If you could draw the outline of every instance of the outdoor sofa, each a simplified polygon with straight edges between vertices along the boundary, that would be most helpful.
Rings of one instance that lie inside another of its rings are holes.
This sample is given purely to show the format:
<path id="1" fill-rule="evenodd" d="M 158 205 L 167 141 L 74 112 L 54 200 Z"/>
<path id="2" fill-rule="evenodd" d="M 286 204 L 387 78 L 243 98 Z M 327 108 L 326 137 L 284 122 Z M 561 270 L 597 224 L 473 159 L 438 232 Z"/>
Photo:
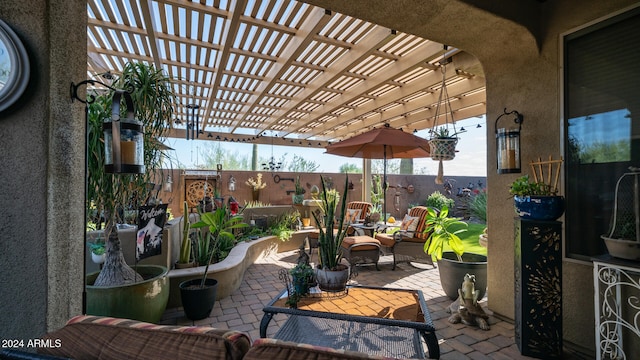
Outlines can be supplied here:
<path id="1" fill-rule="evenodd" d="M 362 353 L 288 342 L 269 338 L 252 341 L 248 335 L 239 331 L 201 326 L 174 326 L 150 324 L 133 320 L 107 317 L 81 315 L 73 318 L 62 328 L 45 335 L 41 338 L 49 345 L 38 348 L 38 353 L 30 353 L 16 349 L 4 349 L 0 354 L 0 359 L 76 359 L 80 360 L 87 359 L 115 360 L 128 359 L 144 360 L 171 359 L 187 359 L 191 360 L 206 359 L 235 360 L 324 360 L 371 359 L 384 360 L 388 358 Z"/>

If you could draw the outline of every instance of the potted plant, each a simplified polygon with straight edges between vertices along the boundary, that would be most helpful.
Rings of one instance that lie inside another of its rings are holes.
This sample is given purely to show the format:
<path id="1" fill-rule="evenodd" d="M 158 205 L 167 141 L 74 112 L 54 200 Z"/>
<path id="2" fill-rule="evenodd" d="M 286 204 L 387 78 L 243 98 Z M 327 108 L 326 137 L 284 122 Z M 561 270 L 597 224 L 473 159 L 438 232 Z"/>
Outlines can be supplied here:
<path id="1" fill-rule="evenodd" d="M 550 184 L 540 181 L 531 180 L 527 174 L 516 179 L 510 186 L 509 194 L 513 195 L 516 212 L 520 218 L 532 220 L 553 221 L 560 217 L 564 211 L 564 197 L 557 195 L 558 189 Z"/>
<path id="2" fill-rule="evenodd" d="M 483 255 L 465 253 L 463 243 L 458 234 L 465 232 L 468 225 L 459 218 L 449 217 L 449 208 L 445 206 L 439 211 L 433 208 L 428 208 L 424 233 L 429 234 L 424 246 L 424 251 L 438 262 L 441 284 L 445 294 L 454 301 L 458 296 L 458 291 L 466 273 L 475 275 L 479 301 L 484 296 L 487 284 L 487 258 Z M 451 248 L 453 252 L 444 252 L 445 243 Z"/>
<path id="3" fill-rule="evenodd" d="M 431 138 L 429 141 L 431 158 L 434 160 L 452 160 L 455 156 L 455 149 L 458 141 L 457 132 L 452 134 L 451 134 L 446 126 L 442 126 L 431 132 Z"/>
<path id="4" fill-rule="evenodd" d="M 89 242 L 88 245 L 90 249 L 92 257 L 92 261 L 97 264 L 101 264 L 104 263 L 106 256 L 106 251 L 104 239 L 100 237 L 98 237 L 95 242 Z"/>
<path id="5" fill-rule="evenodd" d="M 188 213 L 188 205 L 186 201 L 184 201 L 183 206 L 183 235 L 180 250 L 178 261 L 176 262 L 175 266 L 177 269 L 184 268 L 188 268 L 193 267 L 195 263 L 192 259 L 192 249 L 191 230 Z"/>
<path id="6" fill-rule="evenodd" d="M 349 267 L 341 263 L 342 255 L 342 242 L 346 234 L 346 228 L 344 224 L 347 191 L 348 187 L 348 177 L 345 177 L 345 185 L 342 195 L 340 212 L 336 214 L 340 194 L 334 189 L 328 189 L 323 176 L 322 181 L 322 192 L 320 195 L 320 207 L 322 211 L 321 217 L 314 212 L 313 215 L 317 224 L 319 224 L 318 246 L 319 252 L 319 262 L 316 272 L 316 280 L 321 290 L 335 292 L 344 290 L 349 277 Z M 337 220 L 337 229 L 334 229 L 334 220 Z"/>
<path id="7" fill-rule="evenodd" d="M 300 180 L 300 176 L 296 176 L 295 185 L 295 192 L 292 196 L 292 201 L 294 205 L 299 205 L 303 203 L 304 199 L 305 190 L 301 185 Z"/>
<path id="8" fill-rule="evenodd" d="M 113 91 L 90 91 L 89 96 L 96 100 L 88 106 L 87 165 L 87 213 L 103 214 L 106 221 L 104 228 L 106 258 L 100 273 L 88 274 L 86 278 L 86 310 L 88 314 L 131 318 L 142 321 L 155 322 L 159 321 L 165 309 L 169 296 L 167 268 L 163 266 L 147 265 L 137 265 L 134 269 L 125 262 L 117 232 L 116 223 L 122 223 L 124 219 L 119 219 L 119 214 L 124 212 L 126 205 L 134 198 L 134 208 L 143 204 L 135 202 L 138 199 L 148 199 L 153 190 L 152 182 L 161 163 L 161 140 L 167 130 L 166 124 L 172 121 L 175 100 L 171 79 L 153 65 L 133 62 L 125 64 L 120 75 L 113 81 L 112 86 L 118 89 L 133 89 L 131 96 L 135 109 L 135 117 L 144 123 L 144 161 L 146 172 L 142 174 L 111 174 L 105 172 L 105 157 L 103 133 L 103 121 L 112 116 Z M 96 217 L 97 229 L 102 227 L 101 216 Z M 145 294 L 143 299 L 136 299 L 141 294 Z M 147 292 L 146 288 L 152 288 L 153 292 Z"/>
<path id="9" fill-rule="evenodd" d="M 289 271 L 292 277 L 292 293 L 289 294 L 286 304 L 295 309 L 300 298 L 308 294 L 311 286 L 312 286 L 314 277 L 314 269 L 307 263 L 299 263 L 291 269 Z"/>
<path id="10" fill-rule="evenodd" d="M 190 226 L 197 229 L 204 228 L 208 228 L 208 233 L 203 236 L 207 240 L 205 249 L 207 255 L 205 268 L 201 278 L 186 280 L 179 284 L 182 302 L 186 317 L 192 320 L 198 320 L 203 319 L 209 316 L 216 300 L 217 284 L 217 280 L 207 277 L 210 264 L 214 261 L 214 257 L 219 251 L 222 239 L 229 237 L 234 238 L 233 230 L 245 227 L 247 224 L 243 223 L 243 217 L 240 215 L 230 216 L 227 207 L 223 206 L 210 212 L 200 214 L 200 220 Z"/>

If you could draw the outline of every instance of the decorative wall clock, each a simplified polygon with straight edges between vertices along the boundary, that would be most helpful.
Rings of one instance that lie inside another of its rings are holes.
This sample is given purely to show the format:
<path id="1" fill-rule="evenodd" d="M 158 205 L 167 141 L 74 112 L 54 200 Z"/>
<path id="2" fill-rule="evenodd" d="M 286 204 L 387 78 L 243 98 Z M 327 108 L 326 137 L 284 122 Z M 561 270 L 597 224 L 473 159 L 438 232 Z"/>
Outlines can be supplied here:
<path id="1" fill-rule="evenodd" d="M 27 51 L 18 37 L 12 29 L 4 22 L 0 19 L 0 113 L 17 101 L 23 93 L 27 86 L 30 74 L 29 61 Z"/>

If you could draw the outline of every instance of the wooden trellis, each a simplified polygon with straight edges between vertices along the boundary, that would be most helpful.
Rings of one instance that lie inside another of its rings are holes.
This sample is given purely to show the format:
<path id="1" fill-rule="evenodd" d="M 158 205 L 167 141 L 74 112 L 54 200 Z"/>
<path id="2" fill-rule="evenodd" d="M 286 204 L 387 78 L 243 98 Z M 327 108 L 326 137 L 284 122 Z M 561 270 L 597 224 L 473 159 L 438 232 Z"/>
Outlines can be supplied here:
<path id="1" fill-rule="evenodd" d="M 563 161 L 562 157 L 558 160 L 553 160 L 552 156 L 550 155 L 548 160 L 543 160 L 539 157 L 537 161 L 533 161 L 529 163 L 532 171 L 533 177 L 534 182 L 539 183 L 539 182 L 543 183 L 554 193 L 558 193 L 558 184 L 561 165 Z"/>

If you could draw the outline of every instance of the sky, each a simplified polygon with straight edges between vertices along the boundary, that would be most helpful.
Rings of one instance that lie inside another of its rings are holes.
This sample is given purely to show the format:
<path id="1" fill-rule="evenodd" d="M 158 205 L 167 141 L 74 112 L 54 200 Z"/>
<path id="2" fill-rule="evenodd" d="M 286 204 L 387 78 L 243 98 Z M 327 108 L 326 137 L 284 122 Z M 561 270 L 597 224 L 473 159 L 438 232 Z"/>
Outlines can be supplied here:
<path id="1" fill-rule="evenodd" d="M 486 122 L 484 116 L 466 119 L 457 122 L 456 127 L 459 132 L 463 126 L 466 131 L 459 135 L 456 158 L 452 160 L 443 162 L 444 176 L 486 176 Z M 294 155 L 303 156 L 306 160 L 311 160 L 320 165 L 317 172 L 338 172 L 341 165 L 348 163 L 354 164 L 362 169 L 362 159 L 337 156 L 326 154 L 324 149 L 313 149 L 301 147 L 274 146 L 266 144 L 258 144 L 258 156 L 264 158 L 269 158 L 273 155 L 275 159 L 280 159 L 282 155 L 286 153 L 286 160 L 291 161 Z M 165 144 L 174 149 L 174 153 L 168 155 L 173 158 L 177 158 L 183 168 L 194 169 L 203 164 L 203 152 L 206 147 L 217 143 L 210 140 L 190 140 L 170 138 L 165 140 Z M 424 174 L 431 175 L 437 175 L 438 162 L 428 158 L 414 159 L 414 170 L 425 169 Z M 253 144 L 221 142 L 223 148 L 251 157 Z M 421 130 L 416 135 L 428 139 L 428 130 Z"/>

